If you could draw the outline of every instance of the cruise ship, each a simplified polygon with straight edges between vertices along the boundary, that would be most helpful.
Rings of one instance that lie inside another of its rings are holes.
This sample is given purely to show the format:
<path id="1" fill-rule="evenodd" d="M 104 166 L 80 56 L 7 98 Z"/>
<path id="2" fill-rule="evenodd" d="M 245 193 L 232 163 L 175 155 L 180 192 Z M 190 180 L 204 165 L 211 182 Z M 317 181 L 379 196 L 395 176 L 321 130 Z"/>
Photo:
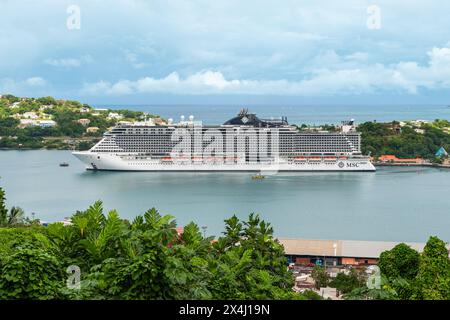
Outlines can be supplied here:
<path id="1" fill-rule="evenodd" d="M 89 150 L 73 152 L 73 155 L 85 163 L 87 170 L 141 171 L 176 171 L 259 172 L 332 171 L 376 171 L 369 158 L 361 153 L 361 134 L 355 130 L 354 121 L 344 121 L 337 131 L 300 130 L 297 126 L 289 124 L 286 117 L 267 119 L 262 119 L 244 108 L 239 114 L 221 125 L 204 125 L 190 116 L 186 121 L 183 115 L 177 124 L 171 119 L 162 124 L 156 124 L 150 120 L 134 123 L 119 123 L 116 127 L 105 133 L 103 139 Z"/>

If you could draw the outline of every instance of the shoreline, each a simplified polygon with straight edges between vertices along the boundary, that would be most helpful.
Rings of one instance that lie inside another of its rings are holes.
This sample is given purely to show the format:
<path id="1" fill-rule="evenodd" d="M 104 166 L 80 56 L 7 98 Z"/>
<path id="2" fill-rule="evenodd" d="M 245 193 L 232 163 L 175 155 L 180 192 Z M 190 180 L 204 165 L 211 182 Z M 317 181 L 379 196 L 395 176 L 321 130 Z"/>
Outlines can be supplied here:
<path id="1" fill-rule="evenodd" d="M 424 163 L 420 164 L 412 163 L 391 163 L 377 162 L 373 162 L 374 167 L 421 167 L 450 169 L 450 165 L 439 164 L 431 163 Z M 77 151 L 81 151 L 79 150 L 71 149 L 63 148 L 65 149 L 51 148 L 0 148 L 0 151 L 70 151 L 68 152 Z"/>
<path id="2" fill-rule="evenodd" d="M 450 169 L 450 165 L 437 164 L 429 163 L 418 164 L 410 163 L 412 164 L 406 163 L 381 163 L 375 162 L 372 164 L 376 167 L 398 167 L 396 166 L 405 167 L 424 167 L 443 168 Z"/>

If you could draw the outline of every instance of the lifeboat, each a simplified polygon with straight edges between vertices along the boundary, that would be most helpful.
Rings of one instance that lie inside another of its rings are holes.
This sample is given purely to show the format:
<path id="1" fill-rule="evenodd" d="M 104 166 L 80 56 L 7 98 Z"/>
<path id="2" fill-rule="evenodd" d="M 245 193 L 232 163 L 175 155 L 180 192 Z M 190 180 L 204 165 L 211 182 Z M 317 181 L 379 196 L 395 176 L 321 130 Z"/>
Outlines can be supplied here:
<path id="1" fill-rule="evenodd" d="M 293 159 L 294 163 L 305 163 L 307 160 L 307 158 L 305 157 L 296 157 Z"/>

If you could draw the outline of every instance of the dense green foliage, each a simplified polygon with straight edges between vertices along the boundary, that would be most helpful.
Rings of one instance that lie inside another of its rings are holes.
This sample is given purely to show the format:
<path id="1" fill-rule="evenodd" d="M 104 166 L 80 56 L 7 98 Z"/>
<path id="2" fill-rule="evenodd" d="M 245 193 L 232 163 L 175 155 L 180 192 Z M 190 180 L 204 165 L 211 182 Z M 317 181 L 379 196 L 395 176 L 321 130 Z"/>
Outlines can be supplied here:
<path id="1" fill-rule="evenodd" d="M 341 293 L 346 294 L 352 291 L 365 285 L 365 278 L 355 269 L 351 269 L 348 274 L 342 272 L 338 273 L 336 277 L 330 281 L 329 286 L 337 289 Z"/>
<path id="2" fill-rule="evenodd" d="M 380 258 L 378 265 L 382 273 L 386 276 L 390 278 L 398 278 L 398 277 L 410 280 L 414 279 L 416 276 L 418 271 L 419 261 L 420 256 L 418 252 L 407 245 L 403 243 L 394 247 L 392 250 L 381 253 Z"/>
<path id="3" fill-rule="evenodd" d="M 61 297 L 60 289 L 63 273 L 61 264 L 57 257 L 51 254 L 44 249 L 28 247 L 24 246 L 17 249 L 8 259 L 1 268 L 0 287 L 0 299 L 55 299 Z"/>
<path id="4" fill-rule="evenodd" d="M 450 122 L 443 120 L 437 120 L 430 124 L 424 124 L 416 128 L 412 125 L 406 125 L 400 128 L 398 122 L 387 123 L 367 122 L 359 125 L 358 129 L 362 134 L 362 152 L 365 154 L 371 153 L 371 155 L 377 157 L 384 154 L 394 155 L 400 158 L 410 158 L 421 157 L 427 159 L 434 159 L 435 154 L 440 147 L 444 147 L 447 151 L 450 147 L 450 134 L 443 131 L 443 128 L 450 128 Z M 415 129 L 423 130 L 423 133 L 416 132 Z"/>
<path id="5" fill-rule="evenodd" d="M 316 289 L 319 289 L 323 287 L 327 287 L 327 286 L 329 282 L 329 277 L 327 272 L 325 268 L 321 266 L 316 265 L 313 270 L 311 275 L 314 280 Z"/>
<path id="6" fill-rule="evenodd" d="M 76 101 L 64 100 L 57 100 L 52 97 L 30 98 L 20 98 L 10 95 L 4 95 L 0 97 L 0 148 L 36 148 L 63 149 L 74 148 L 83 150 L 90 147 L 99 140 L 105 131 L 116 124 L 119 120 L 108 117 L 109 112 L 119 113 L 124 121 L 136 121 L 143 117 L 143 112 L 127 110 L 115 110 L 97 111 L 90 106 Z M 50 127 L 32 126 L 22 127 L 18 118 L 27 112 L 33 112 L 40 118 L 50 119 L 56 122 L 55 126 Z M 86 127 L 76 121 L 82 119 L 89 119 L 89 127 L 98 127 L 97 131 L 86 132 Z M 85 111 L 81 112 L 82 107 Z M 66 140 L 72 140 L 70 143 Z"/>
<path id="7" fill-rule="evenodd" d="M 436 237 L 431 237 L 424 249 L 423 253 L 422 253 L 418 269 L 416 280 L 417 291 L 415 297 L 421 299 L 450 299 L 450 266 L 449 253 L 444 242 Z"/>
<path id="8" fill-rule="evenodd" d="M 284 255 L 284 248 L 272 238 L 273 231 L 269 224 L 259 219 L 259 217 L 251 214 L 248 220 L 242 223 L 234 216 L 226 221 L 226 231 L 213 246 L 213 259 L 210 264 L 213 274 L 214 274 L 212 294 L 214 298 L 229 299 L 272 299 L 289 298 L 293 282 L 292 276 L 287 270 L 287 261 Z"/>
<path id="9" fill-rule="evenodd" d="M 0 227 L 9 226 L 19 226 L 23 224 L 23 223 L 28 220 L 25 218 L 25 214 L 23 210 L 21 208 L 17 207 L 12 207 L 8 212 L 8 210 L 5 203 L 6 201 L 5 194 L 4 190 L 0 187 Z"/>
<path id="10" fill-rule="evenodd" d="M 293 276 L 288 270 L 283 247 L 273 236 L 272 226 L 252 213 L 246 221 L 241 221 L 235 216 L 225 220 L 225 231 L 217 240 L 203 236 L 198 226 L 192 222 L 186 225 L 181 235 L 177 231 L 173 216 L 162 216 L 153 208 L 135 218 L 132 222 L 120 218 L 115 209 L 104 215 L 102 204 L 99 200 L 85 211 L 76 212 L 71 218 L 71 224 L 53 223 L 45 227 L 25 217 L 21 209 L 13 206 L 9 211 L 5 206 L 5 193 L 0 187 L 0 215 L 3 225 L 0 229 L 0 299 L 321 299 L 319 295 L 311 291 L 298 294 L 293 291 Z M 348 299 L 450 299 L 450 262 L 446 243 L 435 237 L 431 237 L 421 254 L 404 244 L 400 244 L 392 249 L 381 254 L 379 264 L 381 275 L 380 288 L 367 288 L 364 272 L 353 269 L 347 274 L 339 273 L 331 282 L 325 268 L 316 265 L 312 273 L 317 288 L 329 286 L 334 287 Z M 67 271 L 68 266 L 77 266 L 81 269 L 80 290 L 66 287 L 70 275 Z"/>
<path id="11" fill-rule="evenodd" d="M 0 226 L 3 226 L 7 224 L 8 216 L 8 211 L 6 207 L 5 201 L 6 201 L 5 197 L 5 193 L 3 189 L 1 187 L 0 190 Z"/>
<path id="12" fill-rule="evenodd" d="M 307 299 L 310 295 L 297 294 L 292 290 L 293 276 L 288 270 L 283 248 L 274 238 L 271 226 L 252 213 L 246 222 L 234 216 L 225 221 L 225 232 L 216 240 L 204 237 L 196 224 L 191 223 L 185 226 L 182 234 L 177 234 L 175 221 L 172 216 L 162 216 L 154 209 L 148 210 L 143 216 L 138 216 L 131 222 L 121 219 L 115 210 L 103 215 L 102 202 L 97 202 L 87 210 L 75 213 L 71 218 L 72 224 L 65 226 L 61 223 L 54 223 L 45 227 L 29 221 L 20 227 L 11 224 L 6 228 L 0 228 L 0 299 L 218 299 Z M 81 270 L 81 290 L 69 289 L 65 284 L 69 276 L 65 269 L 76 264 Z M 5 202 L 0 201 L 0 208 Z"/>
<path id="13" fill-rule="evenodd" d="M 411 300 L 423 299 L 428 300 L 450 300 L 450 264 L 449 253 L 445 243 L 436 237 L 430 237 L 421 255 L 416 251 L 405 244 L 399 244 L 391 250 L 383 252 L 380 256 L 379 266 L 381 271 L 381 284 L 380 288 L 369 288 L 366 286 L 362 286 L 353 290 L 346 295 L 346 299 L 388 299 Z"/>

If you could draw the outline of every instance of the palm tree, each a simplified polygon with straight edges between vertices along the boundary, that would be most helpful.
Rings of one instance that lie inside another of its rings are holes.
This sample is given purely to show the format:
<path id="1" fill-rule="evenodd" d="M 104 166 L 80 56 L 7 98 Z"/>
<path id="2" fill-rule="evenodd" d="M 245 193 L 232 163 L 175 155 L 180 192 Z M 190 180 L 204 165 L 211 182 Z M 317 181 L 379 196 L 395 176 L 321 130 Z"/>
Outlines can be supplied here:
<path id="1" fill-rule="evenodd" d="M 0 189 L 0 226 L 5 226 L 7 223 L 7 216 L 8 212 L 5 205 L 5 193 L 3 189 L 1 187 Z"/>
<path id="2" fill-rule="evenodd" d="M 5 192 L 0 186 L 0 227 L 12 226 L 20 224 L 23 224 L 25 221 L 25 215 L 24 210 L 19 207 L 12 207 L 8 214 L 8 209 L 7 209 L 5 204 L 6 200 L 5 196 Z"/>
<path id="3" fill-rule="evenodd" d="M 25 220 L 25 214 L 23 209 L 19 207 L 14 207 L 14 206 L 9 210 L 8 220 L 7 224 L 11 226 L 21 224 L 23 224 Z"/>

